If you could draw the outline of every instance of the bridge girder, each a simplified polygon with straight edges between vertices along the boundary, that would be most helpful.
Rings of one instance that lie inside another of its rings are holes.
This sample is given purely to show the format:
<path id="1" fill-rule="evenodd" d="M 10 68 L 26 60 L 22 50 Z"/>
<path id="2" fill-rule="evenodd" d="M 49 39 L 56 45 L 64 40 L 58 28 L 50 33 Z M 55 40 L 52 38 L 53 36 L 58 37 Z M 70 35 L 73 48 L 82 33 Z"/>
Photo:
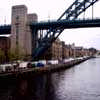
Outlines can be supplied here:
<path id="1" fill-rule="evenodd" d="M 60 16 L 58 20 L 59 20 L 63 19 L 64 16 L 66 17 L 64 19 L 69 20 L 74 20 L 82 13 L 88 8 L 98 1 L 99 0 L 76 0 L 64 13 Z"/>

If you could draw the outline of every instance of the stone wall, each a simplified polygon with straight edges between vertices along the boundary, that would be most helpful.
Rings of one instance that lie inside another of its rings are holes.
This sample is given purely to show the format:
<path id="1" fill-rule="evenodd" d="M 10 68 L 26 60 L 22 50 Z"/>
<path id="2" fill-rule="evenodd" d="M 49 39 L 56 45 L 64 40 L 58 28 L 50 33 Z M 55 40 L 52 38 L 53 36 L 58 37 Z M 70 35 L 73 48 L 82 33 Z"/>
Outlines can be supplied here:
<path id="1" fill-rule="evenodd" d="M 12 52 L 16 52 L 16 49 L 18 53 L 22 55 L 31 55 L 32 53 L 32 32 L 30 28 L 30 23 L 32 22 L 36 22 L 37 20 L 37 15 L 35 14 L 27 14 L 27 7 L 24 5 L 16 5 L 18 6 L 13 6 L 12 9 L 12 16 L 11 31 L 11 50 Z"/>

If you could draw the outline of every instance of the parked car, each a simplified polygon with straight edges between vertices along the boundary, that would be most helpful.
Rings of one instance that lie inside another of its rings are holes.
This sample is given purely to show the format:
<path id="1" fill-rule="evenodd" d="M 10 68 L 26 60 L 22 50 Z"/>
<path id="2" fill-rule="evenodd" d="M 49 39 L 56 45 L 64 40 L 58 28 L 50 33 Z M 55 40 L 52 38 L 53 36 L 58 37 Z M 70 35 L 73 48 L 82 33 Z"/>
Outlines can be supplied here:
<path id="1" fill-rule="evenodd" d="M 64 59 L 63 62 L 66 63 L 72 61 L 69 59 Z"/>
<path id="2" fill-rule="evenodd" d="M 32 64 L 30 62 L 28 63 L 27 64 L 27 68 L 32 68 Z"/>
<path id="3" fill-rule="evenodd" d="M 32 66 L 35 67 L 43 67 L 47 64 L 46 60 L 40 60 L 38 61 L 32 62 Z"/>
<path id="4" fill-rule="evenodd" d="M 44 67 L 44 64 L 40 62 L 38 62 L 37 65 L 37 67 Z"/>
<path id="5" fill-rule="evenodd" d="M 5 70 L 5 66 L 6 65 L 2 64 L 0 66 L 0 72 L 4 72 Z"/>
<path id="6" fill-rule="evenodd" d="M 19 68 L 27 68 L 27 64 L 30 62 L 23 62 L 19 63 Z"/>
<path id="7" fill-rule="evenodd" d="M 39 60 L 38 63 L 41 63 L 45 65 L 47 64 L 47 61 L 45 60 Z"/>
<path id="8" fill-rule="evenodd" d="M 3 72 L 7 71 L 11 71 L 13 68 L 12 64 L 1 64 L 0 67 L 0 71 Z"/>
<path id="9" fill-rule="evenodd" d="M 58 60 L 48 60 L 47 63 L 50 64 L 58 64 Z"/>
<path id="10" fill-rule="evenodd" d="M 32 66 L 35 67 L 37 66 L 38 61 L 34 61 L 36 62 L 31 62 Z"/>
<path id="11" fill-rule="evenodd" d="M 36 67 L 36 64 L 33 62 L 31 62 L 32 66 L 32 68 Z"/>

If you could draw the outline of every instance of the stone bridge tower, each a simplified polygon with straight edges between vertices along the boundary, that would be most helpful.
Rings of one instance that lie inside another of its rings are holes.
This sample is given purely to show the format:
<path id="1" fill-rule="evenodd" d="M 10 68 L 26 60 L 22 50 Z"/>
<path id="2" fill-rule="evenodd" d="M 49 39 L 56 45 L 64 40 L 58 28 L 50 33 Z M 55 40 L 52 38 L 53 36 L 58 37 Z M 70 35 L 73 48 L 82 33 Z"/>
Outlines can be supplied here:
<path id="1" fill-rule="evenodd" d="M 29 56 L 32 54 L 32 32 L 29 25 L 30 23 L 35 21 L 36 23 L 37 19 L 37 15 L 35 14 L 27 14 L 27 7 L 24 5 L 16 5 L 18 6 L 13 6 L 12 9 L 12 16 L 11 31 L 11 52 L 17 53 L 22 55 Z"/>

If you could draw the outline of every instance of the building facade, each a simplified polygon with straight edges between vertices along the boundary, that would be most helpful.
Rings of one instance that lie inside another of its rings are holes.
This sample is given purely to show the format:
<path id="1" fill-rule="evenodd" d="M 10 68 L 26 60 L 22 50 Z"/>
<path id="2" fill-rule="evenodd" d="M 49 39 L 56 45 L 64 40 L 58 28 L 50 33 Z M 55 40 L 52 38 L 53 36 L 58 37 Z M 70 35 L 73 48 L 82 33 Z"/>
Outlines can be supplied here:
<path id="1" fill-rule="evenodd" d="M 44 54 L 40 59 L 51 60 L 59 60 L 71 58 L 74 58 L 86 56 L 91 56 L 92 54 L 93 53 L 89 51 L 89 49 L 84 48 L 80 46 L 75 46 L 75 44 L 70 45 L 66 44 L 65 43 L 64 41 L 60 41 L 58 38 L 52 45 Z"/>
<path id="2" fill-rule="evenodd" d="M 58 39 L 56 39 L 52 44 L 50 48 L 45 52 L 41 59 L 52 60 L 58 60 L 56 59 L 61 60 L 62 58 L 62 42 Z"/>

